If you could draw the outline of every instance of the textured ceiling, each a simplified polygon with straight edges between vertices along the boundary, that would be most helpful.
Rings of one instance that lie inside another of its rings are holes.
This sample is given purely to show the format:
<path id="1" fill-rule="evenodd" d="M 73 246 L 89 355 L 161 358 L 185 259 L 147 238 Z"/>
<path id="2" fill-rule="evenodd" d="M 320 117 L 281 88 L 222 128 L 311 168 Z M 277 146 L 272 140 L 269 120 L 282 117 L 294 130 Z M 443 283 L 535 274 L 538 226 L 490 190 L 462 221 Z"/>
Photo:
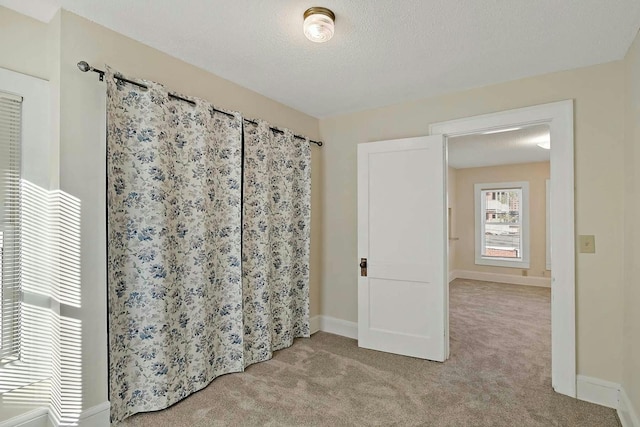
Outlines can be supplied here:
<path id="1" fill-rule="evenodd" d="M 486 135 L 480 134 L 449 138 L 448 143 L 448 165 L 457 169 L 537 162 L 550 161 L 550 150 L 542 149 L 536 144 L 549 139 L 549 130 L 548 125 L 537 125 L 513 131 Z"/>
<path id="2" fill-rule="evenodd" d="M 316 117 L 331 116 L 544 73 L 581 67 L 623 58 L 640 25 L 640 0 L 378 0 L 358 1 L 336 0 L 224 0 L 0 0 L 2 4 L 45 21 L 60 6 L 105 26 Z M 316 44 L 306 40 L 302 32 L 302 13 L 310 6 L 330 7 L 336 13 L 336 35 L 327 44 Z"/>

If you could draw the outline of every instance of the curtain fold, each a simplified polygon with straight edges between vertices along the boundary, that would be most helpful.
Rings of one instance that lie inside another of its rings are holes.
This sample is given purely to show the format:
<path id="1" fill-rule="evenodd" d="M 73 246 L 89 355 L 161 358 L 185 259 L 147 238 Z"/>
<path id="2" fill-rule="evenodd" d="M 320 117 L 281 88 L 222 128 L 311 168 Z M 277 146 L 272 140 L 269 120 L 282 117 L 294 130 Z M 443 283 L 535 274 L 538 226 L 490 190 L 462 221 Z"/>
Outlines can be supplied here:
<path id="1" fill-rule="evenodd" d="M 271 358 L 274 351 L 290 346 L 296 337 L 309 337 L 310 165 L 310 141 L 296 139 L 290 130 L 274 133 L 264 120 L 243 127 L 243 118 L 237 113 L 226 115 L 204 100 L 195 99 L 195 105 L 171 98 L 163 85 L 142 80 L 147 90 L 114 78 L 116 73 L 107 66 L 107 261 L 109 340 L 109 387 L 112 423 L 136 413 L 163 409 L 208 385 L 216 376 L 244 370 L 245 366 Z"/>
<path id="2" fill-rule="evenodd" d="M 309 141 L 296 139 L 291 131 L 273 132 L 265 121 L 257 120 L 256 124 L 246 123 L 244 130 L 243 232 L 243 269 L 244 335 L 245 366 L 270 359 L 274 351 L 290 346 L 295 337 L 309 337 L 309 306 L 310 198 L 311 183 L 310 166 L 311 155 Z"/>
<path id="3" fill-rule="evenodd" d="M 110 383 L 110 397 L 113 421 L 118 421 L 134 413 L 162 409 L 206 386 L 215 376 L 244 370 L 241 262 L 241 173 L 242 118 L 237 114 L 232 118 L 214 111 L 210 105 L 199 99 L 195 106 L 169 97 L 167 90 L 159 84 L 145 81 L 146 90 L 115 80 L 113 70 L 107 69 L 107 186 Z"/>

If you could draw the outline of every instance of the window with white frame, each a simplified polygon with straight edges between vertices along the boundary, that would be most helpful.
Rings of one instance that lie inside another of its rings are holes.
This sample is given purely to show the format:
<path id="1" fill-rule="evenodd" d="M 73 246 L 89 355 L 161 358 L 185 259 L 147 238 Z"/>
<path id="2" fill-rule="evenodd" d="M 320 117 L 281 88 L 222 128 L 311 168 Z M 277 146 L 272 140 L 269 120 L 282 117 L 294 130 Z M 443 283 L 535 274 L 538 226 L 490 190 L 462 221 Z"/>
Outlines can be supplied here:
<path id="1" fill-rule="evenodd" d="M 3 398 L 20 389 L 13 399 L 0 398 L 0 414 L 7 414 L 7 408 L 14 407 L 17 398 L 28 405 L 37 405 L 53 396 L 53 381 L 44 383 L 55 374 L 60 379 L 60 356 L 55 354 L 55 343 L 60 344 L 59 308 L 53 286 L 58 278 L 57 269 L 65 263 L 58 262 L 57 247 L 52 249 L 50 233 L 50 191 L 58 174 L 57 164 L 51 160 L 56 154 L 51 128 L 50 82 L 0 67 L 0 232 L 2 236 L 0 259 L 0 392 Z M 28 387 L 37 383 L 43 386 Z"/>
<path id="2" fill-rule="evenodd" d="M 508 182 L 504 183 L 497 183 L 475 184 L 475 217 L 476 239 L 475 260 L 476 264 L 495 266 L 521 268 L 529 268 L 529 224 L 528 211 L 529 193 L 528 182 Z"/>
<path id="3" fill-rule="evenodd" d="M 0 294 L 1 298 L 0 309 L 0 361 L 15 360 L 19 354 L 21 275 L 21 183 L 21 135 L 22 97 L 0 91 Z"/>

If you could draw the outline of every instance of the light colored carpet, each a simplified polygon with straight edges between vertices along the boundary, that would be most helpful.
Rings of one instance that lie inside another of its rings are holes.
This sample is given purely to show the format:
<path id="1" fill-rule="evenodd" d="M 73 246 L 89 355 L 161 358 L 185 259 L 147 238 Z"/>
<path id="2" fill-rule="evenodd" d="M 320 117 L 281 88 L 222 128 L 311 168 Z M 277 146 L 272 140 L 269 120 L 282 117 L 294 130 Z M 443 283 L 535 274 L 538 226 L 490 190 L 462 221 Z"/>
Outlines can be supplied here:
<path id="1" fill-rule="evenodd" d="M 277 352 L 272 360 L 251 366 L 243 373 L 226 375 L 215 380 L 211 385 L 167 410 L 133 416 L 118 426 L 124 427 L 239 426 L 496 426 L 619 426 L 616 411 L 553 393 L 550 379 L 550 289 L 463 280 L 456 280 L 450 287 L 451 358 L 444 364 L 357 348 L 356 340 L 319 332 L 309 339 L 300 339 L 290 348 Z"/>

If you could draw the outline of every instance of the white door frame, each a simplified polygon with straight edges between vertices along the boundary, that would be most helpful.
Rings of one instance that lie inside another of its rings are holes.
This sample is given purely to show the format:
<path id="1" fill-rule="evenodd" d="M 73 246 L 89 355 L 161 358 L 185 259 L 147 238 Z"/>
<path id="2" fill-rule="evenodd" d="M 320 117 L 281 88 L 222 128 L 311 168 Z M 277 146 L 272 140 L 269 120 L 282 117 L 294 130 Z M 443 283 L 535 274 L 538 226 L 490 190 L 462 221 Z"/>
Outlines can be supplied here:
<path id="1" fill-rule="evenodd" d="M 551 143 L 551 204 L 550 215 L 554 233 L 551 237 L 552 259 L 551 301 L 552 335 L 552 386 L 556 392 L 576 398 L 576 328 L 575 305 L 575 247 L 574 198 L 574 130 L 573 99 L 552 103 L 436 123 L 429 125 L 430 135 L 443 134 L 444 138 L 484 132 L 503 128 L 537 124 L 549 124 Z"/>

